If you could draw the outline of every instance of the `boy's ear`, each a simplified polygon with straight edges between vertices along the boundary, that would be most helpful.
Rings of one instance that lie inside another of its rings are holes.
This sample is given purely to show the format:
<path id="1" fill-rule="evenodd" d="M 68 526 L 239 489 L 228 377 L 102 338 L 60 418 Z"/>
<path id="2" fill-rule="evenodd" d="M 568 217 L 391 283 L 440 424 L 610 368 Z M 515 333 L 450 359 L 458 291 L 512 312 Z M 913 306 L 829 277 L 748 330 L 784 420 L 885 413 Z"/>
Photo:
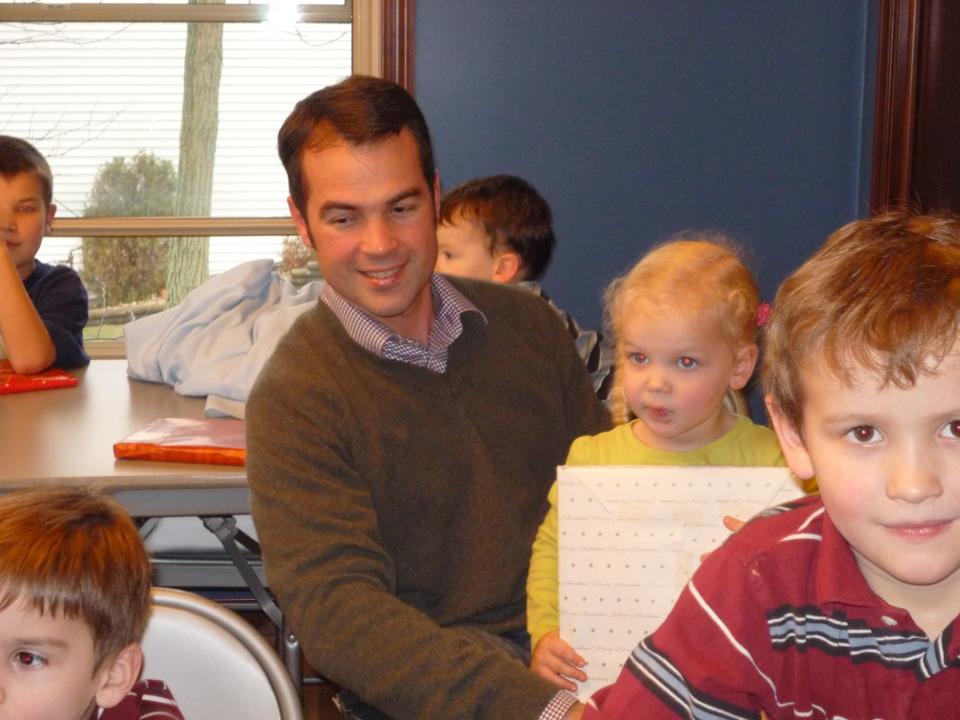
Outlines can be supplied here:
<path id="1" fill-rule="evenodd" d="M 299 236 L 304 245 L 311 249 L 315 250 L 306 220 L 300 212 L 293 200 L 292 196 L 288 196 L 287 201 L 289 211 L 294 222 Z"/>
<path id="2" fill-rule="evenodd" d="M 774 403 L 771 395 L 766 395 L 765 400 L 765 405 L 788 465 L 795 476 L 803 481 L 812 478 L 815 474 L 811 458 L 799 429 L 786 417 Z"/>
<path id="3" fill-rule="evenodd" d="M 493 277 L 493 281 L 499 283 L 513 283 L 521 281 L 522 262 L 519 254 L 513 251 L 503 251 L 496 256 Z"/>
<path id="4" fill-rule="evenodd" d="M 736 390 L 740 390 L 744 388 L 749 381 L 754 371 L 755 366 L 758 359 L 759 351 L 756 344 L 749 344 L 739 349 L 735 354 L 733 371 L 730 382 L 731 389 Z"/>
<path id="5" fill-rule="evenodd" d="M 57 206 L 52 203 L 47 206 L 44 234 L 49 234 L 52 229 L 52 224 L 57 210 Z"/>
<path id="6" fill-rule="evenodd" d="M 101 671 L 102 675 L 96 695 L 96 702 L 100 708 L 112 708 L 121 702 L 138 680 L 143 661 L 142 649 L 139 643 L 132 643 L 124 648 L 111 660 L 105 661 L 108 666 Z"/>

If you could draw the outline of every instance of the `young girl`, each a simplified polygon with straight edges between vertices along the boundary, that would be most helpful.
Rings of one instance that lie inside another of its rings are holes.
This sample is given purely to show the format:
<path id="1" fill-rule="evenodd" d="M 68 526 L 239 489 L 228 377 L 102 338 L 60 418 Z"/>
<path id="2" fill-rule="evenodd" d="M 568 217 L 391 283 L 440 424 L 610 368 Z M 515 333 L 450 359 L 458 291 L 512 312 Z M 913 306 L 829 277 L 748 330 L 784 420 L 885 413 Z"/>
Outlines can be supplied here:
<path id="1" fill-rule="evenodd" d="M 566 465 L 682 465 L 757 466 L 785 465 L 775 434 L 729 409 L 728 392 L 742 390 L 752 375 L 759 354 L 755 335 L 766 306 L 760 306 L 756 282 L 724 236 L 698 236 L 670 241 L 652 250 L 625 276 L 615 281 L 606 292 L 607 312 L 617 343 L 612 400 L 615 429 L 573 441 Z M 586 681 L 583 658 L 559 636 L 557 521 L 557 487 L 555 483 L 549 494 L 550 508 L 534 542 L 527 588 L 528 627 L 534 649 L 531 666 L 536 673 L 570 691 L 576 691 L 575 681 Z"/>

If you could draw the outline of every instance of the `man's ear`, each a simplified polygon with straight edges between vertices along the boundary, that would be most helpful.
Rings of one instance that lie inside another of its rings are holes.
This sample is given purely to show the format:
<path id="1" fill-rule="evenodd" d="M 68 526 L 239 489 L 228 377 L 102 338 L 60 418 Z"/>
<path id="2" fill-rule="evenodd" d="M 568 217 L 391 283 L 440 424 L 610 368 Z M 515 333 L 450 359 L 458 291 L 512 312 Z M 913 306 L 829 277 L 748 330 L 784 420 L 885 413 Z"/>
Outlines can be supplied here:
<path id="1" fill-rule="evenodd" d="M 433 184 L 433 194 L 435 217 L 435 222 L 439 222 L 441 202 L 440 183 L 440 176 L 439 171 L 435 171 L 435 174 Z"/>
<path id="2" fill-rule="evenodd" d="M 736 390 L 740 390 L 744 388 L 749 381 L 753 373 L 759 354 L 758 346 L 752 343 L 741 348 L 735 354 L 733 370 L 730 382 L 731 389 Z"/>
<path id="3" fill-rule="evenodd" d="M 294 202 L 292 196 L 288 196 L 287 201 L 289 211 L 294 222 L 299 236 L 304 245 L 309 248 L 315 250 L 315 249 L 306 220 Z"/>
<path id="4" fill-rule="evenodd" d="M 139 643 L 132 643 L 124 648 L 111 660 L 106 660 L 107 667 L 101 670 L 100 684 L 95 696 L 98 706 L 102 708 L 111 708 L 119 704 L 128 693 L 139 677 L 143 661 L 142 649 Z"/>
<path id="5" fill-rule="evenodd" d="M 799 429 L 786 417 L 774 403 L 771 395 L 766 395 L 765 400 L 765 405 L 788 465 L 795 476 L 802 480 L 811 479 L 815 474 L 811 458 Z"/>
<path id="6" fill-rule="evenodd" d="M 519 254 L 513 251 L 505 251 L 500 253 L 496 256 L 492 281 L 499 283 L 514 283 L 522 280 L 521 274 L 522 266 L 522 262 Z"/>

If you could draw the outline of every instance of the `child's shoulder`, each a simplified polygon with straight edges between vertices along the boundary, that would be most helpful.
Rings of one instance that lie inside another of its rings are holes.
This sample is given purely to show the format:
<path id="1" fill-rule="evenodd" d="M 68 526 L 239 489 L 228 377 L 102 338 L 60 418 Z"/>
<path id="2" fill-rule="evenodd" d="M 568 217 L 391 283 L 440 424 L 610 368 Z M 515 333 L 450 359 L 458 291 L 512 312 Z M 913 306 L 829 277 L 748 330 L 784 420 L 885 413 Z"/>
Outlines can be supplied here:
<path id="1" fill-rule="evenodd" d="M 637 442 L 634 438 L 630 423 L 625 423 L 608 430 L 592 435 L 580 436 L 573 441 L 570 448 L 566 464 L 572 465 L 644 464 L 632 456 L 636 451 Z"/>
<path id="2" fill-rule="evenodd" d="M 804 582 L 808 571 L 818 560 L 822 545 L 825 511 L 819 496 L 806 496 L 796 500 L 766 509 L 750 519 L 744 527 L 730 536 L 722 546 L 709 556 L 704 565 L 723 565 L 730 568 L 731 563 L 745 569 L 756 569 L 769 572 L 771 576 Z"/>

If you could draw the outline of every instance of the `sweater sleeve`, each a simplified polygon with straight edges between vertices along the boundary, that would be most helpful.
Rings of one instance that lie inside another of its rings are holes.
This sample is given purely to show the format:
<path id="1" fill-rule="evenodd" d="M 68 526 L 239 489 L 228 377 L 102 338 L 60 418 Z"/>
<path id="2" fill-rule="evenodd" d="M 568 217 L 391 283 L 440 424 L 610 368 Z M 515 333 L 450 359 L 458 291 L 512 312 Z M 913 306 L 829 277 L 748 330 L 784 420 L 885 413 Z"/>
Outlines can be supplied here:
<path id="1" fill-rule="evenodd" d="M 252 510 L 264 552 L 269 584 L 296 632 L 307 659 L 320 672 L 391 717 L 399 719 L 537 718 L 557 689 L 506 654 L 493 638 L 473 628 L 444 627 L 396 596 L 396 568 L 382 541 L 374 502 L 352 456 L 349 404 L 338 398 L 336 383 L 319 379 L 307 394 L 293 390 L 288 373 L 269 373 L 259 379 L 250 397 L 247 414 L 248 474 L 252 492 Z"/>

